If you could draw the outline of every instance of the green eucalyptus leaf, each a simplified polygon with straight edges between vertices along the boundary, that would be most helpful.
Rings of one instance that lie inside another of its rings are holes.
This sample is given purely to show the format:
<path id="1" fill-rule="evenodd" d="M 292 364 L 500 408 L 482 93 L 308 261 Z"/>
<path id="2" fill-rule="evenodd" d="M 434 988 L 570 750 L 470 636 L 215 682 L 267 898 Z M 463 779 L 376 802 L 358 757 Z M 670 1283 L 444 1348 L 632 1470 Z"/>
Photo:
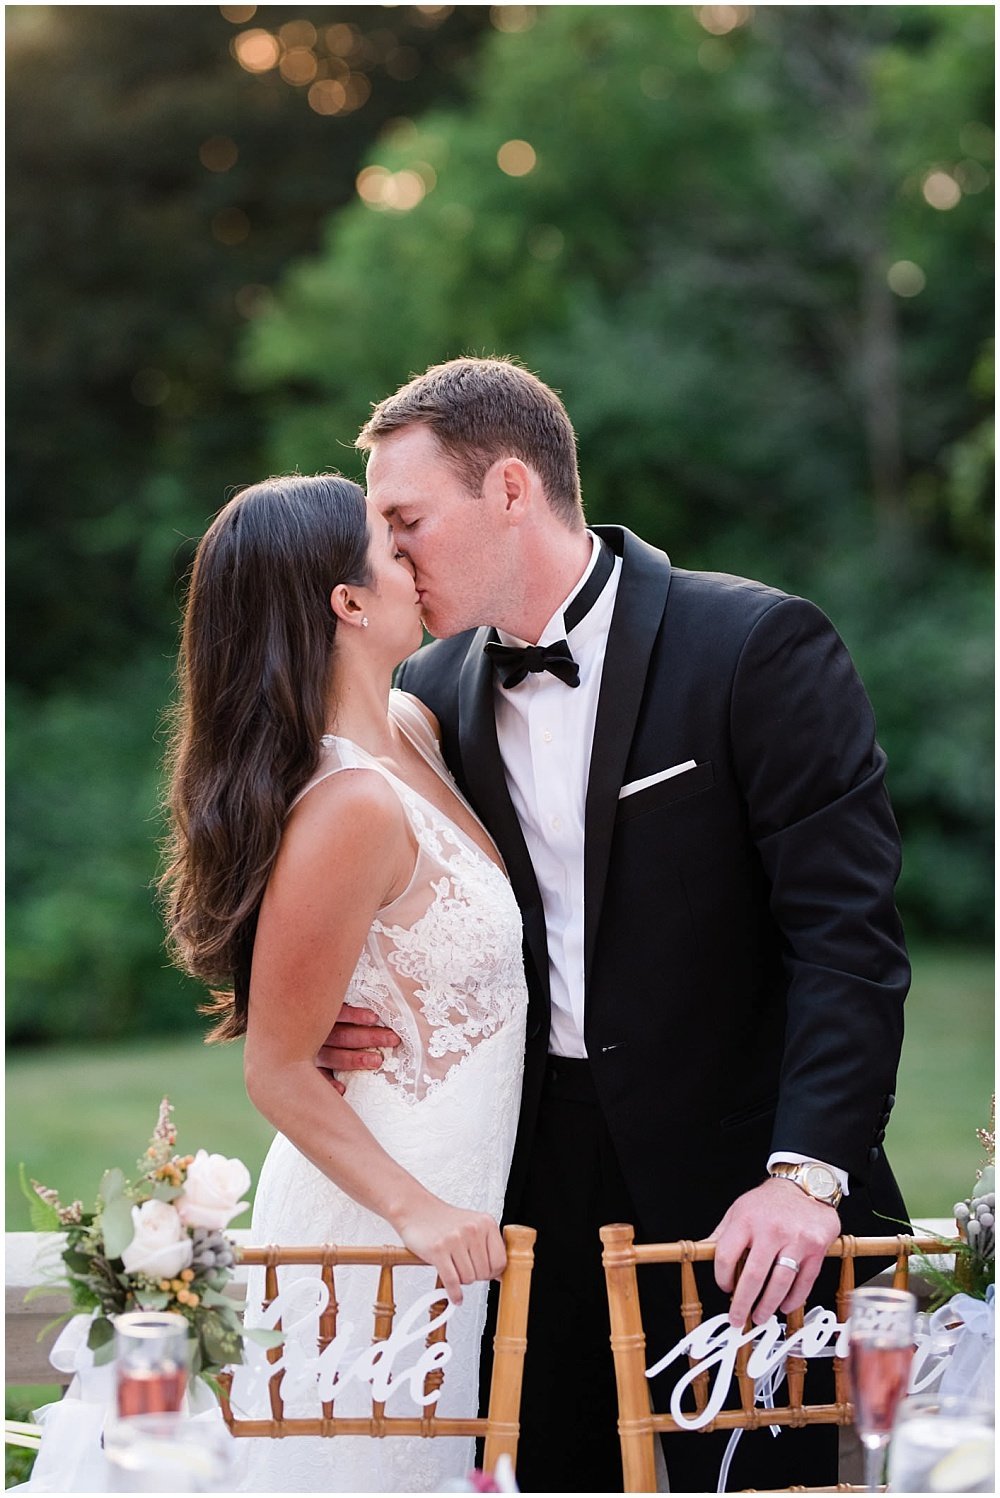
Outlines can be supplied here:
<path id="1" fill-rule="evenodd" d="M 202 1305 L 206 1307 L 216 1307 L 221 1308 L 232 1307 L 233 1303 L 228 1296 L 207 1284 L 198 1288 Z"/>
<path id="2" fill-rule="evenodd" d="M 282 1345 L 285 1339 L 285 1335 L 282 1331 L 259 1328 L 242 1328 L 242 1337 L 264 1348 L 269 1348 Z"/>
<path id="3" fill-rule="evenodd" d="M 239 1335 L 224 1322 L 216 1310 L 208 1310 L 200 1320 L 199 1333 L 201 1346 L 206 1362 L 224 1365 L 239 1351 L 240 1343 Z"/>
<path id="4" fill-rule="evenodd" d="M 101 1348 L 113 1345 L 114 1329 L 112 1322 L 104 1317 L 97 1317 L 92 1321 L 88 1334 L 87 1347 L 96 1354 Z"/>
<path id="5" fill-rule="evenodd" d="M 163 1310 L 170 1303 L 171 1297 L 170 1292 L 158 1291 L 137 1291 L 136 1295 L 143 1308 L 149 1310 Z"/>
<path id="6" fill-rule="evenodd" d="M 238 1332 L 242 1335 L 242 1317 L 238 1308 L 228 1297 L 224 1297 L 225 1305 L 219 1311 L 220 1316 Z"/>
<path id="7" fill-rule="evenodd" d="M 119 1259 L 134 1237 L 134 1229 L 130 1205 L 126 1198 L 118 1194 L 110 1203 L 106 1204 L 102 1217 L 103 1234 L 106 1256 L 110 1259 Z"/>
<path id="8" fill-rule="evenodd" d="M 123 1194 L 126 1183 L 124 1173 L 116 1167 L 106 1171 L 103 1175 L 99 1189 L 99 1197 L 106 1207 L 111 1202 Z"/>
<path id="9" fill-rule="evenodd" d="M 112 1363 L 114 1359 L 115 1354 L 114 1339 L 104 1344 L 94 1352 L 94 1366 L 105 1366 Z"/>
<path id="10" fill-rule="evenodd" d="M 91 1257 L 80 1250 L 70 1248 L 64 1251 L 62 1258 L 68 1269 L 77 1274 L 87 1274 L 91 1266 Z"/>
<path id="11" fill-rule="evenodd" d="M 199 1369 L 199 1375 L 210 1389 L 217 1400 L 221 1402 L 222 1394 L 222 1390 L 214 1373 L 205 1368 Z"/>
<path id="12" fill-rule="evenodd" d="M 164 1181 L 155 1183 L 150 1193 L 150 1198 L 166 1202 L 172 1202 L 183 1193 L 183 1186 L 177 1186 Z"/>

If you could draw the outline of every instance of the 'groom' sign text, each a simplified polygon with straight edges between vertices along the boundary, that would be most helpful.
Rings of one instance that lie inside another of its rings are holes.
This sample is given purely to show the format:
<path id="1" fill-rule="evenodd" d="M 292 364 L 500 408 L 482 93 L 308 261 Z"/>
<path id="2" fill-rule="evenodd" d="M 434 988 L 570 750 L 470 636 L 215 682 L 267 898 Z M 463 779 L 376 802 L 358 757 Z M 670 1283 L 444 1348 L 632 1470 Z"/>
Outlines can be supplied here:
<path id="1" fill-rule="evenodd" d="M 663 1357 L 646 1371 L 647 1378 L 653 1378 L 671 1363 L 684 1356 L 694 1359 L 694 1364 L 678 1381 L 671 1392 L 670 1411 L 679 1426 L 696 1430 L 712 1420 L 721 1412 L 731 1382 L 740 1348 L 751 1343 L 755 1344 L 747 1365 L 747 1372 L 758 1387 L 774 1388 L 782 1376 L 785 1359 L 794 1354 L 807 1358 L 821 1356 L 846 1356 L 849 1323 L 840 1323 L 833 1312 L 817 1306 L 807 1313 L 801 1328 L 791 1334 L 775 1316 L 745 1332 L 732 1324 L 724 1313 L 708 1319 L 683 1338 Z M 686 1415 L 680 1407 L 684 1393 L 693 1381 L 713 1368 L 718 1368 L 704 1410 Z M 828 1347 L 836 1339 L 835 1347 Z"/>

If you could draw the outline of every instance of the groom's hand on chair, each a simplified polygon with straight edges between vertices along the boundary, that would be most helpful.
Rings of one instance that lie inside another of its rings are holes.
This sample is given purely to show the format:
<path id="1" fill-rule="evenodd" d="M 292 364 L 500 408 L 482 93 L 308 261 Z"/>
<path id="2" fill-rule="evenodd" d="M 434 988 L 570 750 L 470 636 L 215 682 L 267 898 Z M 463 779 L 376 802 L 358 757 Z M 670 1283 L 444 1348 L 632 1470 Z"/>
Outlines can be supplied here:
<path id="1" fill-rule="evenodd" d="M 840 1220 L 835 1208 L 812 1199 L 792 1182 L 772 1178 L 736 1199 L 710 1237 L 716 1242 L 715 1279 L 721 1290 L 734 1293 L 729 1317 L 732 1324 L 743 1328 L 752 1314 L 753 1324 L 760 1325 L 778 1310 L 787 1313 L 804 1305 L 823 1263 L 825 1251 L 840 1234 Z M 789 1259 L 799 1266 L 797 1270 L 777 1261 L 781 1258 Z M 744 1252 L 747 1259 L 741 1271 L 738 1267 Z"/>
<path id="2" fill-rule="evenodd" d="M 392 1030 L 381 1026 L 378 1017 L 373 1011 L 344 1003 L 341 1008 L 337 1022 L 316 1055 L 316 1064 L 339 1093 L 344 1094 L 344 1085 L 333 1073 L 357 1070 L 375 1070 L 380 1068 L 384 1058 L 380 1048 L 392 1048 L 400 1044 L 400 1037 Z"/>

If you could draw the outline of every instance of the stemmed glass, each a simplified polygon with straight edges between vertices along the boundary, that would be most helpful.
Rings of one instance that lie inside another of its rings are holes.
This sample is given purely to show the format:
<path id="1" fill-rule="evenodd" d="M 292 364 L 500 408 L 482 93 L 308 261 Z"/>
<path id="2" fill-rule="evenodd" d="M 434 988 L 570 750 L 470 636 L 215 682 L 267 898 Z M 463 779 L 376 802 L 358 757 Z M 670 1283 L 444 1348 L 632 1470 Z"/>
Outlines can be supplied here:
<path id="1" fill-rule="evenodd" d="M 174 1313 L 142 1311 L 118 1315 L 115 1319 L 115 1356 L 118 1417 L 126 1417 L 179 1411 L 182 1407 L 189 1372 L 188 1324 L 183 1317 Z"/>
<path id="2" fill-rule="evenodd" d="M 865 1451 L 865 1484 L 868 1492 L 878 1492 L 884 1459 L 897 1408 L 906 1392 L 914 1349 L 916 1299 L 910 1292 L 874 1287 L 864 1287 L 853 1292 L 851 1298 L 849 1344 L 849 1363 L 856 1427 Z"/>

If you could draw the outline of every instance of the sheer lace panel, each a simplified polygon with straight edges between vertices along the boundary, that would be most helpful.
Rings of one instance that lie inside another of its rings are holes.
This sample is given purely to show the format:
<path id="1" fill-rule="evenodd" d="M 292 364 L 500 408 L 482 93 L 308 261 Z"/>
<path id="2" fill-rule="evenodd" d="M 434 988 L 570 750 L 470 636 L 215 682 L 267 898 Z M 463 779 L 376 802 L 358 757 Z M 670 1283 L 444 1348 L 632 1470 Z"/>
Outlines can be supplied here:
<path id="1" fill-rule="evenodd" d="M 320 765 L 298 799 L 331 774 L 361 769 L 378 771 L 399 795 L 418 847 L 412 879 L 401 895 L 376 913 L 344 1001 L 374 1010 L 382 1022 L 401 1036 L 401 1046 L 386 1051 L 384 1066 L 377 1075 L 416 1102 L 439 1087 L 452 1069 L 470 1057 L 477 1046 L 514 1018 L 522 1022 L 525 996 L 519 912 L 506 876 L 461 828 L 352 741 L 331 734 L 323 737 Z M 441 757 L 435 737 L 420 708 L 402 693 L 391 693 L 390 716 L 459 800 L 462 800 Z"/>

